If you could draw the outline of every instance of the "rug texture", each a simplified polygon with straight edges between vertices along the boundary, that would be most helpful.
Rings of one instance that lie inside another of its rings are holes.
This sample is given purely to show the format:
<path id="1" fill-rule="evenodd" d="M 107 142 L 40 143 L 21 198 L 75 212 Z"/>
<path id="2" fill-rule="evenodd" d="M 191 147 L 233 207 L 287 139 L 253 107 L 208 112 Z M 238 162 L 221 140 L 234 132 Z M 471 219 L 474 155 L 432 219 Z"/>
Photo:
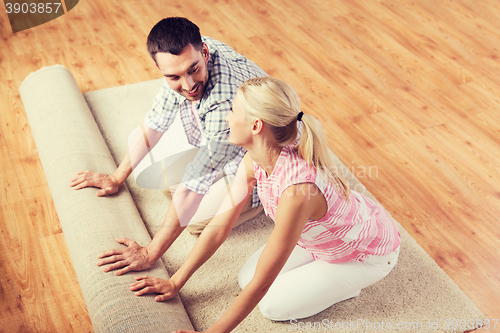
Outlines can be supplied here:
<path id="1" fill-rule="evenodd" d="M 157 315 L 167 321 L 169 329 L 178 329 L 186 326 L 182 303 L 196 331 L 203 331 L 221 317 L 241 290 L 237 283 L 237 274 L 244 263 L 258 248 L 265 244 L 273 228 L 273 222 L 263 214 L 234 229 L 227 240 L 208 262 L 198 270 L 180 292 L 180 299 L 156 305 L 153 297 L 135 297 L 127 288 L 136 273 L 121 277 L 105 274 L 95 265 L 97 252 L 121 246 L 114 242 L 115 237 L 128 237 L 146 245 L 162 224 L 169 204 L 168 200 L 159 190 L 148 190 L 137 187 L 132 176 L 128 178 L 127 185 L 117 195 L 107 198 L 95 198 L 96 189 L 74 191 L 67 185 L 77 171 L 88 169 L 105 173 L 112 173 L 125 154 L 129 135 L 141 122 L 161 84 L 162 79 L 112 88 L 81 94 L 69 72 L 62 65 L 43 69 L 29 76 L 21 87 L 21 94 L 41 159 L 92 322 L 97 331 L 108 331 L 109 325 L 102 330 L 104 318 L 114 311 L 123 311 L 120 320 L 127 321 L 126 327 L 142 327 L 152 321 L 155 329 Z M 475 320 L 486 318 L 479 310 L 397 222 L 402 239 L 399 261 L 395 268 L 385 279 L 363 290 L 359 297 L 339 303 L 312 317 L 295 321 L 276 322 L 263 318 L 257 307 L 233 332 L 294 332 L 299 331 L 330 332 L 334 331 L 351 332 L 463 332 L 473 329 Z M 164 265 L 155 265 L 147 274 L 163 278 L 174 273 L 186 258 L 198 237 L 183 233 L 161 259 Z M 352 187 L 375 199 L 336 157 L 337 165 L 347 177 Z M 67 114 L 67 109 L 74 103 L 79 105 L 75 113 Z M 87 104 L 93 116 L 88 113 Z M 151 313 L 146 309 L 151 305 Z"/>

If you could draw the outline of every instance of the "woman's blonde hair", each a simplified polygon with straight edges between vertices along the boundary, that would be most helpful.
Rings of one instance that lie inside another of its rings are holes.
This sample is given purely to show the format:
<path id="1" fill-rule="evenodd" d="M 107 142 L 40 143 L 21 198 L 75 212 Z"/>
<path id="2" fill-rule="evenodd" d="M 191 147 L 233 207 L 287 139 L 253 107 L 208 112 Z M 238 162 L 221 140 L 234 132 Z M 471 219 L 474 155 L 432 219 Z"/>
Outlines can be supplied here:
<path id="1" fill-rule="evenodd" d="M 300 98 L 292 87 L 280 79 L 269 77 L 261 77 L 247 80 L 238 89 L 237 97 L 247 114 L 247 120 L 251 122 L 255 119 L 260 119 L 269 126 L 273 136 L 270 145 L 280 149 L 285 146 L 296 141 L 298 133 L 297 124 L 300 107 Z M 319 121 L 312 116 L 304 113 L 301 118 L 303 124 L 302 131 L 298 147 L 298 154 L 310 165 L 314 166 L 321 175 L 325 176 L 334 183 L 338 191 L 345 199 L 349 201 L 350 190 L 346 181 L 337 171 L 332 161 L 323 129 Z"/>

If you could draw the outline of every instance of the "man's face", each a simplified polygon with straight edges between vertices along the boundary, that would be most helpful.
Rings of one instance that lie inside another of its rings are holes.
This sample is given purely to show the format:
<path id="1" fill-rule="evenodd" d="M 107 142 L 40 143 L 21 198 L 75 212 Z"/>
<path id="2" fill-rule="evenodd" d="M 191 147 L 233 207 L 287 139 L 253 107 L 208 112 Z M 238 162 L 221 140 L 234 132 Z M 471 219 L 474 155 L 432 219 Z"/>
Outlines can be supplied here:
<path id="1" fill-rule="evenodd" d="M 170 53 L 159 52 L 155 56 L 157 67 L 165 77 L 168 84 L 174 90 L 191 101 L 195 101 L 202 98 L 208 79 L 208 72 L 207 65 L 209 58 L 209 51 L 207 46 L 204 42 L 201 52 L 196 50 L 191 44 L 188 44 L 179 55 L 174 55 Z"/>

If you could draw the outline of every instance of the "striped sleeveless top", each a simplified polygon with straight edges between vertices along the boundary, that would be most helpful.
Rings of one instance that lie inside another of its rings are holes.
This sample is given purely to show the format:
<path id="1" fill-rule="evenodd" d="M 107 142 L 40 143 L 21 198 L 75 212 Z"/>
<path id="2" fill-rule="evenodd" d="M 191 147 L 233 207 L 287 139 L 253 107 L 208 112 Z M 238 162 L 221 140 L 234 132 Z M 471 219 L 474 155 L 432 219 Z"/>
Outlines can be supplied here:
<path id="1" fill-rule="evenodd" d="M 275 220 L 278 203 L 280 197 L 284 190 L 290 186 L 301 183 L 315 183 L 326 199 L 328 206 L 327 212 L 321 220 L 308 220 L 297 244 L 312 253 L 315 260 L 321 259 L 331 263 L 340 263 L 354 261 L 362 261 L 369 255 L 380 256 L 391 253 L 400 245 L 400 235 L 395 224 L 385 209 L 379 204 L 360 193 L 352 191 L 350 197 L 350 201 L 344 200 L 341 194 L 336 191 L 335 185 L 320 177 L 315 168 L 307 164 L 305 160 L 299 157 L 293 144 L 282 149 L 272 173 L 268 177 L 264 170 L 256 164 L 253 165 L 257 183 L 258 193 L 264 208 L 266 215 Z"/>

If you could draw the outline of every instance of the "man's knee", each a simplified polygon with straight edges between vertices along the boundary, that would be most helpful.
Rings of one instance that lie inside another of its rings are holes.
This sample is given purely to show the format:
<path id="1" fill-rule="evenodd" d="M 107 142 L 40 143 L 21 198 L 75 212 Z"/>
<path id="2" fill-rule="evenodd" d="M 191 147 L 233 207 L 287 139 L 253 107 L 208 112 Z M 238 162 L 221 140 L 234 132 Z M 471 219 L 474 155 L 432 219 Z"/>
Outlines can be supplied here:
<path id="1" fill-rule="evenodd" d="M 213 218 L 208 218 L 210 219 L 206 219 L 206 220 L 188 224 L 188 225 L 186 228 L 187 231 L 192 235 L 199 236 L 203 231 L 211 220 Z"/>
<path id="2" fill-rule="evenodd" d="M 172 200 L 174 194 L 179 185 L 180 184 L 175 184 L 171 186 L 167 189 L 164 189 L 160 190 L 163 194 L 164 196 L 170 200 Z"/>

